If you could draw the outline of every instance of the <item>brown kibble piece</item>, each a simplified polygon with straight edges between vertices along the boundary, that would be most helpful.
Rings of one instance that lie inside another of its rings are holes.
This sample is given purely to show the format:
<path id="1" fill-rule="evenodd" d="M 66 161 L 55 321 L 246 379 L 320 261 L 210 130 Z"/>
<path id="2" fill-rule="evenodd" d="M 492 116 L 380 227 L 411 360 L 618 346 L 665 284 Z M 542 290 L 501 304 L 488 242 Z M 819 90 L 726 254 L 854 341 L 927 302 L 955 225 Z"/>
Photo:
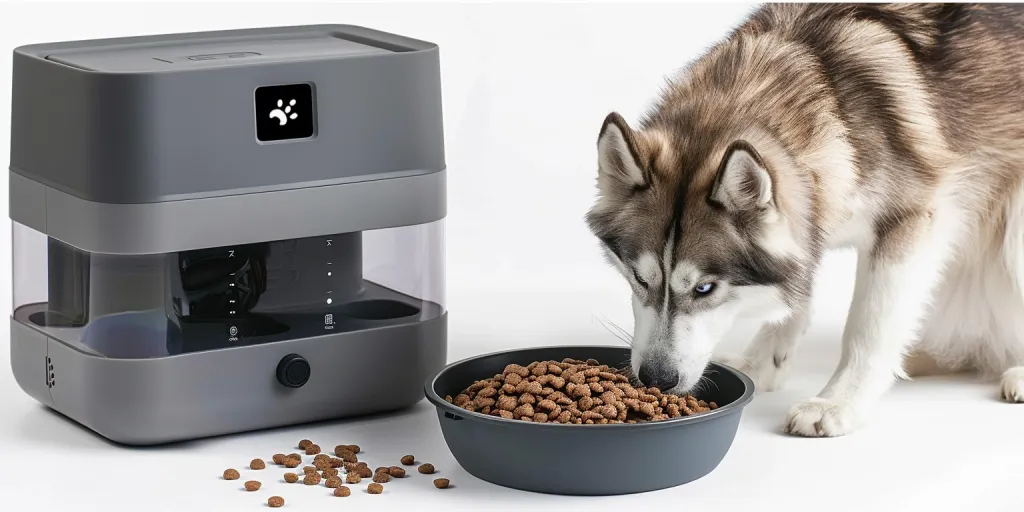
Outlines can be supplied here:
<path id="1" fill-rule="evenodd" d="M 320 483 L 321 479 L 320 475 L 315 473 L 311 473 L 306 475 L 303 480 L 304 485 L 316 485 Z"/>
<path id="2" fill-rule="evenodd" d="M 305 450 L 306 455 L 312 455 L 319 454 L 321 450 L 319 446 L 315 444 L 310 444 Z"/>
<path id="3" fill-rule="evenodd" d="M 396 466 L 391 466 L 388 470 L 389 475 L 395 478 L 402 478 L 406 476 L 406 472 L 403 468 Z"/>
<path id="4" fill-rule="evenodd" d="M 249 468 L 253 470 L 261 470 L 265 469 L 266 465 L 262 459 L 253 459 L 250 463 Z"/>
<path id="5" fill-rule="evenodd" d="M 258 491 L 261 486 L 261 482 L 252 480 L 245 482 L 244 486 L 245 490 L 251 492 Z"/>
<path id="6" fill-rule="evenodd" d="M 223 478 L 226 480 L 236 480 L 240 478 L 240 475 L 238 471 L 234 469 L 228 469 L 223 472 Z"/>
<path id="7" fill-rule="evenodd" d="M 358 474 L 363 478 L 371 478 L 373 474 L 369 467 L 363 466 L 361 466 L 357 468 L 357 474 Z"/>
<path id="8" fill-rule="evenodd" d="M 370 494 L 381 494 L 385 488 L 379 483 L 370 483 L 367 488 L 367 492 Z"/>
<path id="9" fill-rule="evenodd" d="M 361 452 L 361 448 L 357 445 L 348 445 L 347 447 L 352 453 L 357 454 Z"/>
<path id="10" fill-rule="evenodd" d="M 432 474 L 436 471 L 433 465 L 429 463 L 425 463 L 418 467 L 418 472 L 422 474 Z"/>
<path id="11" fill-rule="evenodd" d="M 311 440 L 305 439 L 304 439 L 299 442 L 297 446 L 299 450 L 304 450 L 309 446 L 313 444 Z"/>
<path id="12" fill-rule="evenodd" d="M 284 473 L 283 477 L 286 483 L 295 483 L 297 482 L 299 478 L 297 474 L 295 473 Z"/>
<path id="13" fill-rule="evenodd" d="M 275 463 L 273 464 L 281 465 L 283 464 L 286 458 L 287 457 L 283 454 L 274 454 L 271 460 Z"/>
<path id="14" fill-rule="evenodd" d="M 342 484 L 342 480 L 336 476 L 328 477 L 325 482 L 325 486 L 329 488 L 337 488 Z"/>
<path id="15" fill-rule="evenodd" d="M 497 400 L 497 408 L 503 410 L 508 411 L 512 411 L 518 406 L 518 401 L 514 397 L 506 395 L 501 395 Z"/>
<path id="16" fill-rule="evenodd" d="M 334 496 L 339 497 L 347 497 L 351 495 L 351 489 L 345 486 L 339 486 L 333 492 Z"/>
<path id="17" fill-rule="evenodd" d="M 302 468 L 304 474 L 309 474 L 317 472 L 317 468 L 313 466 L 306 466 Z"/>
<path id="18" fill-rule="evenodd" d="M 300 460 L 301 462 L 303 456 L 297 453 L 292 453 L 288 455 L 287 454 L 287 458 Z"/>
<path id="19" fill-rule="evenodd" d="M 319 470 L 330 468 L 331 464 L 329 459 L 320 459 L 314 461 L 314 465 L 316 469 L 321 469 Z"/>
<path id="20" fill-rule="evenodd" d="M 513 413 L 516 418 L 527 417 L 531 417 L 534 415 L 534 411 L 533 407 L 529 404 L 523 404 L 516 408 Z"/>
<path id="21" fill-rule="evenodd" d="M 373 470 L 374 474 L 376 474 L 382 472 L 387 472 L 389 468 L 387 467 L 381 466 L 383 467 L 378 467 Z"/>
<path id="22" fill-rule="evenodd" d="M 408 466 L 410 466 L 415 464 L 415 457 L 412 455 L 406 455 L 401 458 L 401 464 Z"/>
<path id="23" fill-rule="evenodd" d="M 268 499 L 268 506 L 272 508 L 278 508 L 283 506 L 285 502 L 283 498 L 279 496 L 273 496 Z"/>
<path id="24" fill-rule="evenodd" d="M 301 460 L 293 458 L 287 458 L 284 463 L 285 468 L 297 468 L 300 464 L 301 466 Z"/>
<path id="25" fill-rule="evenodd" d="M 358 484 L 361 480 L 361 476 L 357 473 L 353 472 L 346 475 L 345 482 L 349 484 Z"/>
<path id="26" fill-rule="evenodd" d="M 386 470 L 378 472 L 373 475 L 373 481 L 377 483 L 386 483 L 390 481 L 391 477 L 386 468 L 384 469 Z"/>
<path id="27" fill-rule="evenodd" d="M 445 478 L 438 478 L 433 481 L 434 486 L 438 489 L 447 489 L 450 485 L 450 480 Z"/>

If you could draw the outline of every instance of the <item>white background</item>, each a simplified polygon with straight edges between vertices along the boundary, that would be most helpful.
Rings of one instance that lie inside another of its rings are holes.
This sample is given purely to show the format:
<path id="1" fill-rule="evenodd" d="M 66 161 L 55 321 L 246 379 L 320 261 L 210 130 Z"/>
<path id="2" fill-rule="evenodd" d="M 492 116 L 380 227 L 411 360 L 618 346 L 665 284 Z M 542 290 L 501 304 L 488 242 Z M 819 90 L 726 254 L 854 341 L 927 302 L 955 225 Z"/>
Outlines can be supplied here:
<path id="1" fill-rule="evenodd" d="M 445 448 L 431 407 L 424 401 L 410 411 L 381 418 L 318 424 L 148 449 L 116 447 L 41 407 L 20 391 L 10 373 L 6 324 L 0 331 L 0 444 L 0 510 L 46 509 L 255 510 L 272 494 L 285 495 L 290 509 L 315 510 L 321 507 L 440 509 L 576 510 L 621 507 L 708 510 L 713 503 L 727 510 L 775 509 L 828 511 L 893 510 L 1019 510 L 1024 472 L 1024 407 L 998 403 L 994 385 L 955 379 L 925 380 L 899 384 L 885 399 L 868 429 L 840 439 L 798 439 L 780 435 L 781 420 L 791 404 L 820 390 L 835 364 L 842 324 L 852 288 L 852 254 L 836 254 L 827 259 L 818 284 L 817 316 L 785 390 L 760 396 L 747 408 L 733 448 L 719 468 L 704 479 L 675 489 L 628 497 L 571 498 L 515 492 L 479 481 L 460 469 Z M 723 35 L 752 7 L 743 4 L 551 5 L 312 4 L 246 3 L 0 5 L 0 162 L 8 162 L 11 50 L 18 45 L 51 41 L 277 25 L 340 23 L 364 25 L 438 43 L 441 48 L 450 205 L 447 229 L 451 360 L 508 348 L 550 344 L 618 343 L 593 317 L 601 315 L 631 329 L 628 288 L 603 262 L 581 219 L 594 196 L 596 134 L 602 119 L 612 109 L 635 121 L 669 75 Z M 286 452 L 303 436 L 332 448 L 337 443 L 359 443 L 371 465 L 391 464 L 408 451 L 434 463 L 459 487 L 442 493 L 425 476 L 389 484 L 384 496 L 357 495 L 340 502 L 323 489 L 282 484 L 279 469 L 242 473 L 264 480 L 264 491 L 248 494 L 218 477 L 225 467 L 243 468 L 251 458 Z M 11 307 L 9 225 L 1 225 L 0 304 L 6 319 Z M 741 348 L 751 331 L 740 326 L 727 342 Z M 627 470 L 614 464 L 615 446 L 608 447 L 609 471 Z M 7 179 L 0 181 L 3 211 L 7 202 Z"/>

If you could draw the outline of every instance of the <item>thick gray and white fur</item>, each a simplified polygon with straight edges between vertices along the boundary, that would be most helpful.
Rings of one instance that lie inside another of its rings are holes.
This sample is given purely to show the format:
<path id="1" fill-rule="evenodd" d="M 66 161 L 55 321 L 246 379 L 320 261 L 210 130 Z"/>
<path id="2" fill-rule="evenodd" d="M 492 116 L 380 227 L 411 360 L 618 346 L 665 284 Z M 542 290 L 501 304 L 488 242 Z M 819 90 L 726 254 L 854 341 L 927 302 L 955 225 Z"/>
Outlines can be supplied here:
<path id="1" fill-rule="evenodd" d="M 835 374 L 818 394 L 794 405 L 782 424 L 788 433 L 809 437 L 842 436 L 858 429 L 895 380 L 925 374 L 972 371 L 998 382 L 998 392 L 1008 403 L 1024 401 L 1024 6 L 952 4 L 769 4 L 756 11 L 735 30 L 675 76 L 646 116 L 633 126 L 616 112 L 608 115 L 598 135 L 598 199 L 586 219 L 610 260 L 632 287 L 635 322 L 632 368 L 643 383 L 681 392 L 695 388 L 710 360 L 719 360 L 751 375 L 760 391 L 778 390 L 809 322 L 816 271 L 825 251 L 846 247 L 857 250 L 856 282 Z M 737 318 L 754 319 L 764 326 L 742 355 L 718 356 L 716 346 Z"/>

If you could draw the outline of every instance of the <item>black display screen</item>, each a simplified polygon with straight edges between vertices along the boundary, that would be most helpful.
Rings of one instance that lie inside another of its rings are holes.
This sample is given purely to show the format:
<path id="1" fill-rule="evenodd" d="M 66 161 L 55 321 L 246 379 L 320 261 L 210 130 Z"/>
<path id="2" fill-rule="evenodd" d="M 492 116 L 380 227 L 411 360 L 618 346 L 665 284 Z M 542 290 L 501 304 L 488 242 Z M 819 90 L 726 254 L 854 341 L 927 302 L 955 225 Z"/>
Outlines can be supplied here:
<path id="1" fill-rule="evenodd" d="M 256 89 L 254 95 L 256 134 L 258 141 L 265 142 L 311 138 L 315 132 L 315 105 L 312 85 L 307 83 L 265 86 Z"/>

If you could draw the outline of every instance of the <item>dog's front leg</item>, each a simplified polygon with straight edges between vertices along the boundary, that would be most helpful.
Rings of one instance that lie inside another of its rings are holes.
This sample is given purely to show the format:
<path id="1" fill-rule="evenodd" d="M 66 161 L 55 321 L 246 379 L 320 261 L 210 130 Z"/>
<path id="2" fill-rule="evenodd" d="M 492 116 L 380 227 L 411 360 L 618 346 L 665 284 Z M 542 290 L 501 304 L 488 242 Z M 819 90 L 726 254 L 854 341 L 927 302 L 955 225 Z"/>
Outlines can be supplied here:
<path id="1" fill-rule="evenodd" d="M 810 305 L 804 304 L 779 324 L 766 324 L 760 329 L 741 356 L 727 355 L 715 356 L 716 361 L 733 367 L 749 376 L 754 381 L 756 393 L 779 390 L 784 384 L 788 367 L 801 338 L 805 333 L 810 321 Z"/>
<path id="2" fill-rule="evenodd" d="M 922 215 L 903 219 L 881 231 L 871 249 L 860 253 L 858 259 L 856 284 L 844 334 L 841 359 L 831 379 L 818 396 L 796 405 L 790 410 L 786 423 L 786 431 L 793 434 L 812 437 L 842 436 L 851 432 L 860 426 L 873 405 L 902 373 L 902 359 L 905 351 L 916 337 L 923 316 L 952 249 L 951 243 L 956 231 L 954 223 L 939 221 L 937 216 Z"/>

